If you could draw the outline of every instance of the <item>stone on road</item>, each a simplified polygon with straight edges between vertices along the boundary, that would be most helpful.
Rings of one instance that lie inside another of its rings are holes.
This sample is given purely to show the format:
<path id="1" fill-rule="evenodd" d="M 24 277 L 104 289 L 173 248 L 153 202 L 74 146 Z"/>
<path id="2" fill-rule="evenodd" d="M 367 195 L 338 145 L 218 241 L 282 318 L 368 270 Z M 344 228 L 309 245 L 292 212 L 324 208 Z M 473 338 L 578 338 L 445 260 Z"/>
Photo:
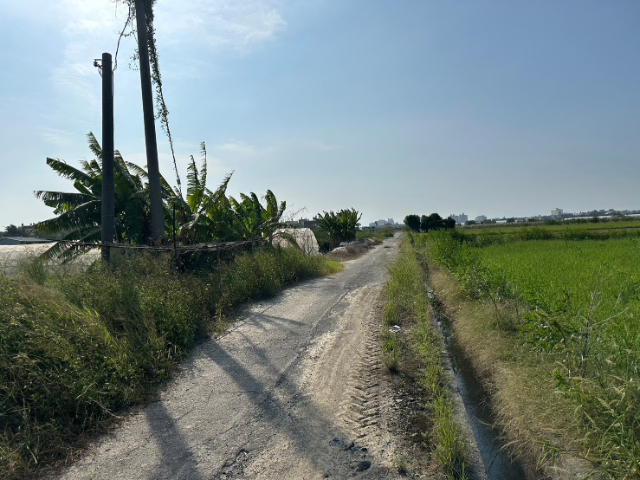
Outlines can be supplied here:
<path id="1" fill-rule="evenodd" d="M 332 276 L 312 280 L 286 290 L 275 298 L 248 306 L 224 336 L 201 343 L 181 366 L 174 379 L 158 394 L 158 400 L 132 413 L 111 433 L 97 439 L 87 455 L 50 478 L 79 479 L 248 479 L 397 478 L 392 466 L 394 441 L 386 428 L 384 399 L 379 388 L 381 363 L 379 342 L 381 292 L 387 277 L 387 263 L 397 253 L 398 235 L 358 259 L 346 262 L 344 271 Z"/>

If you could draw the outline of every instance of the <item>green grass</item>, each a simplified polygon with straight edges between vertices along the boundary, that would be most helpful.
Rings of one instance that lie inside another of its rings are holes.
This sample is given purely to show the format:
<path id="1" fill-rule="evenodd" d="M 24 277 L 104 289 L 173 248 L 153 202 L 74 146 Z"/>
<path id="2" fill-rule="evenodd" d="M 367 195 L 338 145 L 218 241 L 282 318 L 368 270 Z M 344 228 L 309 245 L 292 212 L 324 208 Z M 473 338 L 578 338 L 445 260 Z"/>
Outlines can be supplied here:
<path id="1" fill-rule="evenodd" d="M 607 327 L 617 331 L 622 324 L 631 329 L 624 335 L 636 338 L 640 335 L 639 323 L 630 319 L 640 318 L 640 245 L 636 239 L 613 239 L 605 242 L 593 241 L 574 242 L 568 241 L 536 241 L 512 243 L 499 246 L 490 246 L 479 250 L 480 260 L 489 270 L 502 273 L 511 284 L 516 288 L 529 304 L 553 314 L 562 316 L 569 329 L 577 327 L 576 321 L 589 315 L 593 291 L 598 290 L 597 308 L 593 313 L 595 322 L 601 322 L 612 313 L 626 312 L 618 321 L 609 322 Z"/>
<path id="2" fill-rule="evenodd" d="M 220 328 L 225 311 L 250 299 L 272 296 L 285 286 L 307 278 L 334 273 L 343 268 L 339 263 L 316 257 L 305 256 L 293 249 L 269 249 L 241 255 L 223 266 L 222 271 L 207 270 L 191 273 L 180 273 L 174 269 L 168 256 L 127 255 L 125 262 L 114 271 L 97 265 L 84 274 L 44 273 L 35 261 L 24 266 L 22 275 L 15 278 L 0 277 L 0 470 L 3 478 L 15 478 L 29 474 L 69 455 L 80 438 L 97 431 L 113 418 L 144 398 L 169 376 L 170 368 L 190 349 L 197 337 L 213 329 Z M 219 288 L 221 273 L 224 287 Z"/>
<path id="3" fill-rule="evenodd" d="M 386 284 L 387 302 L 384 312 L 383 324 L 386 328 L 382 336 L 384 357 L 389 369 L 394 372 L 401 368 L 399 361 L 402 346 L 397 334 L 388 331 L 388 327 L 395 325 L 411 329 L 413 338 L 409 346 L 422 366 L 420 382 L 426 393 L 426 408 L 430 411 L 433 418 L 433 430 L 424 434 L 433 442 L 435 457 L 442 467 L 448 479 L 467 479 L 465 464 L 467 455 L 461 430 L 454 419 L 454 412 L 452 400 L 448 387 L 449 379 L 444 371 L 442 354 L 443 348 L 442 340 L 432 327 L 429 314 L 429 304 L 425 288 L 425 273 L 417 260 L 409 242 L 406 237 L 401 245 L 399 257 L 389 266 L 390 278 Z"/>
<path id="4" fill-rule="evenodd" d="M 417 463 L 415 459 L 407 455 L 401 455 L 394 459 L 393 463 L 396 468 L 397 472 L 401 475 L 406 476 L 413 475 L 415 470 L 417 469 Z"/>
<path id="5" fill-rule="evenodd" d="M 551 221 L 547 222 L 500 224 L 490 224 L 467 226 L 461 228 L 465 233 L 483 234 L 493 234 L 497 233 L 504 234 L 511 234 L 523 228 L 537 228 L 549 231 L 578 230 L 595 230 L 620 229 L 636 229 L 640 228 L 640 220 L 628 217 L 621 219 L 603 219 L 596 222 L 583 220 L 577 221 Z"/>
<path id="6" fill-rule="evenodd" d="M 629 220 L 627 221 L 605 221 L 580 223 L 566 222 L 557 222 L 553 224 L 537 223 L 514 224 L 500 225 L 483 225 L 463 227 L 459 230 L 469 234 L 485 235 L 496 234 L 505 234 L 507 235 L 516 234 L 523 229 L 539 229 L 550 232 L 577 231 L 592 231 L 636 229 L 640 229 L 640 220 Z"/>
<path id="7" fill-rule="evenodd" d="M 530 350 L 540 365 L 544 365 L 557 393 L 574 403 L 580 438 L 568 439 L 566 443 L 580 444 L 582 448 L 578 453 L 589 460 L 609 478 L 640 478 L 640 247 L 636 238 L 616 238 L 578 241 L 544 240 L 493 242 L 482 248 L 477 248 L 477 243 L 455 235 L 439 233 L 414 239 L 417 248 L 428 251 L 431 257 L 455 274 L 467 295 L 492 307 L 495 328 Z M 547 443 L 558 442 L 553 437 Z"/>

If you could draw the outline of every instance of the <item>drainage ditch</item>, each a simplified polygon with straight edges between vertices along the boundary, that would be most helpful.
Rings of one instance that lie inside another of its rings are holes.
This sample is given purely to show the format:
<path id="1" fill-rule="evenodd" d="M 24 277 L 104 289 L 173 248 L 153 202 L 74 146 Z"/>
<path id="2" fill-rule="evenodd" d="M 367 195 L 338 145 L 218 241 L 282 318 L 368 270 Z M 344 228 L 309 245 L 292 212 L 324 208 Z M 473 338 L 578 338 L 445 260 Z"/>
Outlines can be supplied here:
<path id="1" fill-rule="evenodd" d="M 527 477 L 522 465 L 516 460 L 511 458 L 505 448 L 499 431 L 492 427 L 496 423 L 496 419 L 490 407 L 490 395 L 478 379 L 475 370 L 459 344 L 453 332 L 450 320 L 441 313 L 441 306 L 432 291 L 428 290 L 428 294 L 433 307 L 432 311 L 435 322 L 440 328 L 445 341 L 446 348 L 454 373 L 456 381 L 481 457 L 488 480 L 521 480 Z"/>

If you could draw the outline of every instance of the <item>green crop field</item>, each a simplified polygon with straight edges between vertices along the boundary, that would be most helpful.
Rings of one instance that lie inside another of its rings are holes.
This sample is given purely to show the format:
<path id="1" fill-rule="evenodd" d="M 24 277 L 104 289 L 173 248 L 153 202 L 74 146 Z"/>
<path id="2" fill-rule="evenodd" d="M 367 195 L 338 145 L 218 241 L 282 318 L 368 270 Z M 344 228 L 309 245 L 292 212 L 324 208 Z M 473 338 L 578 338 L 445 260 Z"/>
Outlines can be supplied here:
<path id="1" fill-rule="evenodd" d="M 506 278 L 521 294 L 541 308 L 560 313 L 570 322 L 588 314 L 593 293 L 598 289 L 597 307 L 594 313 L 599 317 L 624 310 L 626 314 L 621 316 L 634 328 L 640 324 L 632 318 L 640 318 L 640 243 L 633 239 L 621 239 L 574 241 L 524 241 L 487 246 L 478 250 L 481 261 L 489 270 L 503 273 Z"/>
<path id="2" fill-rule="evenodd" d="M 592 366 L 592 375 L 610 374 L 632 382 L 640 381 L 638 369 L 640 362 L 640 246 L 636 239 L 613 239 L 605 241 L 532 241 L 489 246 L 479 250 L 480 260 L 487 269 L 504 280 L 509 295 L 516 291 L 532 312 L 529 313 L 522 336 L 535 346 L 547 350 L 570 350 L 581 358 L 574 358 L 574 367 L 585 362 L 584 357 L 591 357 L 591 362 L 602 364 Z"/>
<path id="3" fill-rule="evenodd" d="M 578 231 L 594 231 L 592 232 L 611 230 L 629 230 L 640 229 L 640 220 L 625 220 L 623 221 L 607 221 L 576 223 L 570 222 L 562 223 L 558 222 L 553 224 L 541 223 L 528 223 L 523 226 L 522 224 L 503 224 L 499 225 L 493 224 L 480 225 L 463 227 L 462 230 L 467 234 L 483 235 L 484 234 L 516 234 L 524 228 L 535 229 L 539 229 L 551 232 Z"/>
<path id="4" fill-rule="evenodd" d="M 469 297 L 494 306 L 497 327 L 526 348 L 544 364 L 548 364 L 548 378 L 554 380 L 556 392 L 575 402 L 577 417 L 584 435 L 579 441 L 585 447 L 581 454 L 591 460 L 610 478 L 637 478 L 640 474 L 640 239 L 630 234 L 597 237 L 578 236 L 584 240 L 562 240 L 570 236 L 550 236 L 541 229 L 511 228 L 508 235 L 494 232 L 490 241 L 483 241 L 467 229 L 462 232 L 437 232 L 416 237 L 415 247 L 428 252 L 429 257 L 454 274 Z M 584 231 L 589 224 L 571 225 Z M 624 222 L 626 228 L 633 222 Z"/>

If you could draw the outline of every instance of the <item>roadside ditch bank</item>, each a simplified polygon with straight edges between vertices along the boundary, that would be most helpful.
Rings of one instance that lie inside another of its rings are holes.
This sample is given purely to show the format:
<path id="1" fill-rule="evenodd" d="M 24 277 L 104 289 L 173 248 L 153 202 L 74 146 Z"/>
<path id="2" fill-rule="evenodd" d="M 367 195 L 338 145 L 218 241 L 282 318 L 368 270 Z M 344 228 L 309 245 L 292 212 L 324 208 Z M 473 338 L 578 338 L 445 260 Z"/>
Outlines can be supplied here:
<path id="1" fill-rule="evenodd" d="M 413 458 L 398 459 L 399 471 L 413 472 L 417 470 L 428 478 L 436 478 L 482 480 L 486 479 L 470 427 L 466 422 L 461 400 L 453 383 L 453 375 L 443 352 L 445 348 L 441 333 L 432 321 L 429 302 L 424 288 L 425 274 L 418 262 L 410 242 L 405 238 L 401 246 L 398 258 L 388 266 L 390 278 L 386 285 L 387 302 L 384 310 L 381 339 L 383 350 L 383 359 L 392 377 L 398 414 L 406 437 L 411 439 L 419 447 L 412 450 Z M 423 468 L 405 468 L 406 464 Z"/>
<path id="2" fill-rule="evenodd" d="M 461 293 L 458 281 L 449 273 L 421 257 L 420 261 L 428 276 L 428 284 L 436 317 L 448 343 L 447 347 L 475 435 L 480 435 L 478 442 L 484 459 L 488 456 L 491 469 L 501 468 L 495 464 L 507 466 L 513 457 L 521 472 L 519 477 L 516 471 L 506 476 L 494 476 L 489 478 L 515 478 L 569 480 L 601 478 L 588 461 L 579 458 L 568 438 L 574 437 L 572 417 L 573 407 L 564 399 L 554 393 L 546 366 L 538 358 L 491 326 L 493 319 L 491 307 L 465 298 Z M 503 453 L 493 460 L 495 452 L 487 454 L 483 450 L 490 452 L 492 444 Z"/>
<path id="3" fill-rule="evenodd" d="M 486 480 L 520 480 L 527 477 L 523 466 L 519 460 L 511 455 L 506 447 L 507 442 L 503 433 L 495 426 L 497 421 L 491 406 L 491 395 L 479 379 L 478 374 L 453 333 L 451 319 L 447 315 L 443 305 L 433 291 L 427 287 L 427 293 L 431 306 L 431 312 L 433 323 L 440 329 L 445 347 L 444 353 L 451 367 L 456 390 L 464 407 L 466 416 L 464 420 L 468 422 L 471 428 L 469 433 L 473 435 Z"/>

